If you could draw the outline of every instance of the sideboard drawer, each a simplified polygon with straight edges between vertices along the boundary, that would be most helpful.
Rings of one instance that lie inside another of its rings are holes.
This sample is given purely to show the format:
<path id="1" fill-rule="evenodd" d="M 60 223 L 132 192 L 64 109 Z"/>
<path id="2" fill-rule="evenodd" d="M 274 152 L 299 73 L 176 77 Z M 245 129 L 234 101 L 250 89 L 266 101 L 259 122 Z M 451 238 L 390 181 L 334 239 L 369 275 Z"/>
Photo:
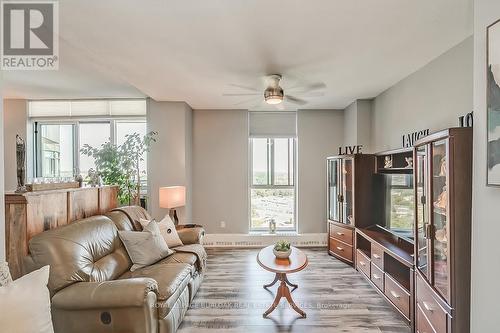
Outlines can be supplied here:
<path id="1" fill-rule="evenodd" d="M 350 262 L 353 262 L 353 247 L 340 241 L 334 238 L 329 237 L 329 245 L 330 251 L 337 255 L 338 256 Z"/>
<path id="2" fill-rule="evenodd" d="M 373 263 L 383 270 L 384 268 L 384 250 L 379 246 L 373 242 L 371 244 L 371 257 L 372 263 Z"/>
<path id="3" fill-rule="evenodd" d="M 352 246 L 353 244 L 353 230 L 349 228 L 345 228 L 340 226 L 338 226 L 332 223 L 330 223 L 330 233 L 329 231 L 330 237 L 331 237 L 341 241 Z"/>
<path id="4" fill-rule="evenodd" d="M 433 292 L 423 279 L 416 273 L 416 296 L 417 304 L 425 315 L 429 320 L 433 328 L 436 333 L 447 333 L 447 314 L 444 310 L 438 303 L 434 297 Z"/>
<path id="5" fill-rule="evenodd" d="M 356 266 L 358 270 L 362 272 L 363 272 L 369 279 L 371 275 L 370 266 L 370 260 L 362 251 L 358 249 L 357 251 L 356 260 Z"/>
<path id="6" fill-rule="evenodd" d="M 384 291 L 384 272 L 377 267 L 372 261 L 371 266 L 371 281 L 382 291 Z"/>
<path id="7" fill-rule="evenodd" d="M 417 305 L 416 314 L 416 332 L 419 333 L 435 333 L 430 323 L 426 317 L 424 316 L 423 311 L 420 307 L 420 305 Z"/>
<path id="8" fill-rule="evenodd" d="M 399 310 L 408 318 L 410 318 L 410 294 L 403 288 L 388 274 L 385 274 L 385 289 L 384 293 Z"/>

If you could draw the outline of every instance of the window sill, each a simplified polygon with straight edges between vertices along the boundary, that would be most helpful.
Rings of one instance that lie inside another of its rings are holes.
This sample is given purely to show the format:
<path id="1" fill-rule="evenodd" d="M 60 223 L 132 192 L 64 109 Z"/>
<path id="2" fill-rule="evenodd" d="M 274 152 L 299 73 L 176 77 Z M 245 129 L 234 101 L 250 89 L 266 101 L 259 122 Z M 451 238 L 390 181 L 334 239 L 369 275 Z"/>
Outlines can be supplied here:
<path id="1" fill-rule="evenodd" d="M 275 233 L 270 233 L 267 231 L 253 231 L 249 232 L 249 235 L 262 236 L 298 236 L 299 234 L 298 232 L 294 231 L 278 231 Z"/>

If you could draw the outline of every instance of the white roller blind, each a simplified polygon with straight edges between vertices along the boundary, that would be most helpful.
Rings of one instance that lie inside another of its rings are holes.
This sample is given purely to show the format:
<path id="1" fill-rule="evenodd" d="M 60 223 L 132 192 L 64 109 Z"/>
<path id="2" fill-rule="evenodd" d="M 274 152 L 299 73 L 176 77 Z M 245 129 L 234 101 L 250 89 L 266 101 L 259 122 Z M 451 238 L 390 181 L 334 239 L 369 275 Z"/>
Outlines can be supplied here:
<path id="1" fill-rule="evenodd" d="M 146 101 L 142 99 L 140 100 L 83 100 L 51 101 L 47 100 L 43 101 L 29 101 L 29 117 L 70 117 L 93 116 L 131 116 L 146 115 Z"/>
<path id="2" fill-rule="evenodd" d="M 249 113 L 249 133 L 250 137 L 296 137 L 296 112 L 262 112 L 254 111 Z"/>

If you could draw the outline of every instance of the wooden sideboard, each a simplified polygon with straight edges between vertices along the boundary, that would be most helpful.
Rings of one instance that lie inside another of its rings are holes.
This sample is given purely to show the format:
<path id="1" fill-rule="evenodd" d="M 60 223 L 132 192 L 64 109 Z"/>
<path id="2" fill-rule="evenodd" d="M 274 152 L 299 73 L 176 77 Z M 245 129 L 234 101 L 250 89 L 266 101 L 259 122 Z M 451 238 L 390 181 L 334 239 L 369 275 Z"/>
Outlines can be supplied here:
<path id="1" fill-rule="evenodd" d="M 5 200 L 6 256 L 13 278 L 19 278 L 22 274 L 22 260 L 28 253 L 28 244 L 30 239 L 37 234 L 72 222 L 83 218 L 106 213 L 118 205 L 117 196 L 118 186 L 104 186 L 102 187 L 90 187 L 71 189 L 19 193 L 5 193 Z"/>

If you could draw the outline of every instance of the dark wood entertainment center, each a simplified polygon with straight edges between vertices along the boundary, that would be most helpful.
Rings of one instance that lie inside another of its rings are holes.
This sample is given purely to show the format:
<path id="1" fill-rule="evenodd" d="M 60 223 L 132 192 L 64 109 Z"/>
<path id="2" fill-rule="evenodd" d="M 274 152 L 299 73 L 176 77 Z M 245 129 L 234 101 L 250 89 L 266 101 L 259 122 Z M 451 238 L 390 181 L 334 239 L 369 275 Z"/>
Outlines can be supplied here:
<path id="1" fill-rule="evenodd" d="M 469 331 L 470 311 L 470 247 L 472 192 L 472 128 L 452 128 L 428 136 L 417 141 L 412 148 L 395 150 L 371 155 L 352 155 L 328 158 L 328 229 L 329 239 L 328 250 L 330 254 L 354 266 L 390 304 L 394 306 L 408 322 L 415 333 L 465 333 Z M 412 211 L 406 211 L 409 203 L 395 208 L 393 201 L 402 201 L 399 191 L 407 194 L 402 198 L 407 200 L 411 181 Z M 405 220 L 394 219 L 391 214 L 398 214 L 398 210 L 402 211 L 407 223 L 411 214 L 412 232 L 403 228 Z"/>

